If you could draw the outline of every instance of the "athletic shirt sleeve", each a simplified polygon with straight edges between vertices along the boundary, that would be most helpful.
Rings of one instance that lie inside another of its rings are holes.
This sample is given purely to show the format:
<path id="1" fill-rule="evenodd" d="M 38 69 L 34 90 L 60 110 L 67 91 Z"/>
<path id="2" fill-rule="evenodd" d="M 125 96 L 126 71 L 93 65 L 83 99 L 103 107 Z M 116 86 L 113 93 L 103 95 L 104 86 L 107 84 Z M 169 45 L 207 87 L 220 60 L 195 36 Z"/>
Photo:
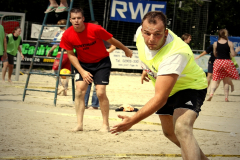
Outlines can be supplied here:
<path id="1" fill-rule="evenodd" d="M 189 57 L 182 55 L 184 54 L 175 54 L 167 58 L 163 61 L 162 62 L 159 66 L 157 75 L 160 76 L 162 75 L 175 74 L 181 75 L 182 72 L 186 66 L 190 58 L 191 57 L 187 58 Z"/>
<path id="2" fill-rule="evenodd" d="M 212 51 L 213 53 L 213 45 L 210 45 L 206 50 L 206 51 L 209 55 Z"/>
<path id="3" fill-rule="evenodd" d="M 104 28 L 99 25 L 97 25 L 95 32 L 99 39 L 105 40 L 106 41 L 113 37 L 113 35 L 105 30 Z"/>
<path id="4" fill-rule="evenodd" d="M 212 63 L 213 64 L 216 58 L 213 53 L 213 45 L 211 45 L 205 50 L 209 55 L 210 53 L 210 57 L 208 63 Z"/>

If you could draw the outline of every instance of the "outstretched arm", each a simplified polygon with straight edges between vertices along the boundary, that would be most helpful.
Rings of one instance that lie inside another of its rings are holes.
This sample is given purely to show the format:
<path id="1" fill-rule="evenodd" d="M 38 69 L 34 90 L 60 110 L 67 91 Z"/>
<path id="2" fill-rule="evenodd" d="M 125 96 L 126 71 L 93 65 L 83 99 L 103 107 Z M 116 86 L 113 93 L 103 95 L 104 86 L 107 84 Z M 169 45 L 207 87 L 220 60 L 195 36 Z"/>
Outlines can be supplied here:
<path id="1" fill-rule="evenodd" d="M 110 53 L 112 52 L 117 48 L 113 45 L 111 45 L 110 48 L 109 48 L 106 50 Z"/>
<path id="2" fill-rule="evenodd" d="M 194 59 L 198 59 L 203 56 L 207 54 L 207 52 L 205 51 L 203 52 L 198 56 Z"/>
<path id="3" fill-rule="evenodd" d="M 240 46 L 235 49 L 236 54 L 240 51 Z"/>
<path id="4" fill-rule="evenodd" d="M 47 57 L 50 57 L 52 52 L 54 51 L 54 49 L 58 47 L 57 43 L 56 45 L 55 43 L 48 52 Z M 54 36 L 55 38 L 58 33 L 59 32 L 57 32 L 56 31 Z"/>
<path id="5" fill-rule="evenodd" d="M 117 47 L 118 48 L 122 49 L 125 53 L 126 56 L 131 58 L 132 56 L 132 51 L 125 46 L 119 41 L 116 39 L 112 37 L 113 38 L 111 38 L 106 41 L 113 45 Z"/>
<path id="6" fill-rule="evenodd" d="M 23 61 L 24 58 L 24 55 L 22 53 L 21 48 L 22 47 L 18 46 L 18 50 L 20 53 Z"/>
<path id="7" fill-rule="evenodd" d="M 82 68 L 78 60 L 78 58 L 77 58 L 72 50 L 67 50 L 68 57 L 73 66 L 76 68 L 81 75 L 83 79 L 83 81 L 84 81 L 89 84 L 92 83 L 93 79 L 92 80 L 93 75 Z"/>
<path id="8" fill-rule="evenodd" d="M 50 57 L 51 55 L 51 51 L 52 53 L 54 49 L 58 47 L 59 46 L 55 44 L 55 46 L 54 44 L 48 52 L 47 57 Z"/>
<path id="9" fill-rule="evenodd" d="M 122 119 L 124 121 L 123 122 L 116 125 L 110 130 L 112 134 L 118 134 L 118 132 L 126 131 L 132 127 L 135 124 L 139 122 L 145 118 L 149 116 L 161 108 L 166 104 L 168 97 L 171 91 L 177 80 L 178 76 L 177 74 L 172 74 L 168 75 L 158 76 L 156 80 L 155 89 L 155 94 L 153 98 L 149 100 L 145 106 L 134 115 L 131 117 L 123 116 L 119 115 L 118 117 Z"/>

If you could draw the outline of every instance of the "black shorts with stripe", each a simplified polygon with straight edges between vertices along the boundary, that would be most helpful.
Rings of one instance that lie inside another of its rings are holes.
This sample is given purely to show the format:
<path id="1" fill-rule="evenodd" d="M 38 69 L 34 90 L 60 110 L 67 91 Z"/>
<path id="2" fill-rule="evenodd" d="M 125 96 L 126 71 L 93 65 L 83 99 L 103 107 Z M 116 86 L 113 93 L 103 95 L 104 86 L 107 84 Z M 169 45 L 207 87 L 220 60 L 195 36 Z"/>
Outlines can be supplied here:
<path id="1" fill-rule="evenodd" d="M 166 104 L 160 109 L 156 112 L 156 114 L 161 115 L 173 115 L 175 109 L 180 108 L 184 108 L 192 110 L 196 112 L 197 114 L 198 115 L 201 110 L 201 106 L 202 106 L 206 96 L 207 90 L 208 89 L 197 90 L 191 89 L 187 89 L 185 90 L 179 91 L 170 97 L 168 99 Z"/>

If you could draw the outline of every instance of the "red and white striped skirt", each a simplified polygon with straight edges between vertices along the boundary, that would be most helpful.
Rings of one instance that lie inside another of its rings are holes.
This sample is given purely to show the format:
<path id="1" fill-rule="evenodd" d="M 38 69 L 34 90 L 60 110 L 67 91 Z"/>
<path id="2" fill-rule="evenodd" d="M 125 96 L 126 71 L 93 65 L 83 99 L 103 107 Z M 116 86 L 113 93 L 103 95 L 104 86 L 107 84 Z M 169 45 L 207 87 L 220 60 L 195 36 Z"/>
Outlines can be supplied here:
<path id="1" fill-rule="evenodd" d="M 233 61 L 229 59 L 217 59 L 214 61 L 213 70 L 213 81 L 221 80 L 226 77 L 230 77 L 230 78 L 238 80 L 239 78 L 239 74 L 237 70 L 234 65 Z"/>

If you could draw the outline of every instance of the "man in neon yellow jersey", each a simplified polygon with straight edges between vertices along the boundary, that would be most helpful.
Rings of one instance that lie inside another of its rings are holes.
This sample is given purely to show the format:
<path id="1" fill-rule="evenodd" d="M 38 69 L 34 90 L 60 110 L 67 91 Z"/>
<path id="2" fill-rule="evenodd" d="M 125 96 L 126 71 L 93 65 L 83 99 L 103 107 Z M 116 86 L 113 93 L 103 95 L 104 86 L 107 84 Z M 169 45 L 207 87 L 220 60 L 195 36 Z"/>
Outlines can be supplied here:
<path id="1" fill-rule="evenodd" d="M 144 107 L 131 117 L 118 115 L 123 121 L 112 128 L 111 131 L 114 134 L 118 134 L 126 131 L 132 127 L 135 124 L 154 113 L 158 114 L 161 121 L 163 131 L 165 136 L 179 147 L 181 148 L 182 156 L 184 160 L 206 160 L 208 159 L 201 150 L 193 134 L 193 125 L 201 110 L 201 107 L 205 99 L 207 89 L 207 81 L 206 76 L 202 69 L 195 63 L 193 54 L 189 46 L 170 30 L 166 28 L 166 17 L 161 11 L 151 11 L 145 15 L 142 21 L 142 26 L 139 27 L 136 34 L 137 38 L 136 44 L 138 49 L 138 53 L 142 64 L 143 72 L 141 78 L 142 83 L 151 80 L 155 88 L 155 94 Z"/>

